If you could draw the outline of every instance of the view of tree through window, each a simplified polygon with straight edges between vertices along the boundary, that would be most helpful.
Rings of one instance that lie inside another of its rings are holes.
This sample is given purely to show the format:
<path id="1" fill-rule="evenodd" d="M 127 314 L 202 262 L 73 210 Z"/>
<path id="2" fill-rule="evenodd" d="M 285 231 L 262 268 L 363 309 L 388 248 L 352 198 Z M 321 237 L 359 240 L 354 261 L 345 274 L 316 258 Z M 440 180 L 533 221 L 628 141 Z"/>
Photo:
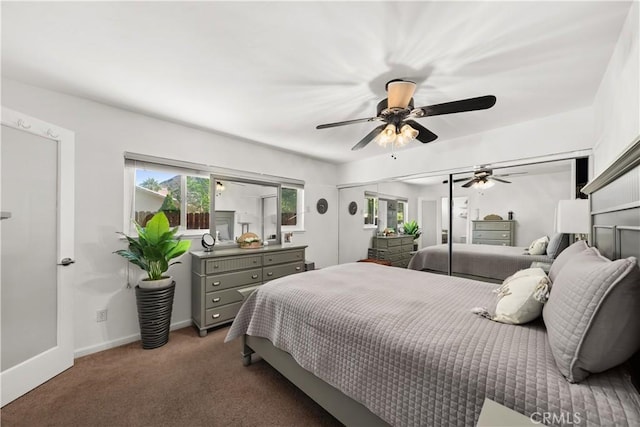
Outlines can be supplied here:
<path id="1" fill-rule="evenodd" d="M 184 175 L 179 175 L 157 171 L 136 169 L 135 220 L 143 226 L 156 212 L 163 211 L 167 216 L 172 227 L 181 225 L 187 229 L 209 229 L 209 204 L 210 200 L 209 191 L 209 178 Z M 187 193 L 184 202 L 182 196 L 183 180 L 186 180 Z M 181 224 L 183 210 L 186 210 L 186 224 Z"/>
<path id="2" fill-rule="evenodd" d="M 400 227 L 404 224 L 405 218 L 405 203 L 403 202 L 398 202 L 397 219 L 398 227 Z"/>
<path id="3" fill-rule="evenodd" d="M 201 230 L 210 228 L 211 181 L 209 176 L 190 175 L 186 170 L 182 173 L 180 169 L 159 166 L 157 170 L 152 169 L 135 167 L 133 207 L 134 213 L 133 219 L 141 225 L 146 226 L 147 221 L 156 213 L 160 211 L 165 212 L 172 227 L 178 226 L 184 230 Z M 283 187 L 281 195 L 281 226 L 290 226 L 289 230 L 304 226 L 301 212 L 303 201 L 303 188 Z M 216 197 L 216 206 L 220 209 L 237 209 L 239 214 L 247 210 L 247 206 L 223 207 L 217 203 L 221 201 Z M 247 186 L 241 183 L 235 189 L 234 197 L 237 203 L 241 196 L 238 191 Z M 277 223 L 276 216 L 272 215 L 269 220 L 274 227 Z M 275 212 L 276 200 L 273 194 L 271 208 Z M 274 235 L 272 230 L 268 230 L 269 236 Z M 226 193 L 233 193 L 230 188 Z"/>
<path id="4" fill-rule="evenodd" d="M 290 188 L 286 188 L 282 187 L 282 201 L 281 205 L 282 225 L 297 225 L 297 190 Z"/>
<path id="5" fill-rule="evenodd" d="M 368 196 L 365 199 L 365 204 L 364 225 L 377 225 L 378 221 L 378 200 L 376 197 Z"/>

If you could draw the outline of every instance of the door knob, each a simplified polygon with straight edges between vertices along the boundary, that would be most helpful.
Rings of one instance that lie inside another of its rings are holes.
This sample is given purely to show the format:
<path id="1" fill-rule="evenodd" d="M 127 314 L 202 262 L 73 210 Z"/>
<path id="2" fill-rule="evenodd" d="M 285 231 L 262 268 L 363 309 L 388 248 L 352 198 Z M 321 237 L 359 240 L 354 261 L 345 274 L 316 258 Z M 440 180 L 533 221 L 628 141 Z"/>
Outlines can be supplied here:
<path id="1" fill-rule="evenodd" d="M 75 263 L 75 260 L 74 260 L 70 258 L 63 258 L 59 264 L 57 265 L 66 266 L 67 266 L 71 264 Z"/>

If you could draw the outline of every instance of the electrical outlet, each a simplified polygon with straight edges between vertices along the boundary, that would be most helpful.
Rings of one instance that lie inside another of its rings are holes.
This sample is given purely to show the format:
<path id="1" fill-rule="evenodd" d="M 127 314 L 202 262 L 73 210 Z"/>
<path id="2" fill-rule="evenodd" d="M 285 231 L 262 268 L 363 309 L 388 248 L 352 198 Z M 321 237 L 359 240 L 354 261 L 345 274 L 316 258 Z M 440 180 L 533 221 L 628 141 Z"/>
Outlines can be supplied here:
<path id="1" fill-rule="evenodd" d="M 96 312 L 96 321 L 99 322 L 103 322 L 107 321 L 107 309 L 103 309 L 105 310 L 100 310 Z"/>

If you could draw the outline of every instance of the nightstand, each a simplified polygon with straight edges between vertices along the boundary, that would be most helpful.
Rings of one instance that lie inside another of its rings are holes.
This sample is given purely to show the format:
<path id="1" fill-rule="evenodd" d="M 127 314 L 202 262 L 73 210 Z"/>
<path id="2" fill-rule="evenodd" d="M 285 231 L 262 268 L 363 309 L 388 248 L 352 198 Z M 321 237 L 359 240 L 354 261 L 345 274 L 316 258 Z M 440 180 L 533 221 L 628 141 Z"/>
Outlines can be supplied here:
<path id="1" fill-rule="evenodd" d="M 530 268 L 542 268 L 545 273 L 549 273 L 550 269 L 552 264 L 551 263 L 536 261 L 535 261 L 531 263 Z"/>
<path id="2" fill-rule="evenodd" d="M 535 423 L 528 417 L 524 415 L 503 406 L 489 399 L 485 399 L 476 427 L 524 427 L 539 424 L 541 423 Z"/>

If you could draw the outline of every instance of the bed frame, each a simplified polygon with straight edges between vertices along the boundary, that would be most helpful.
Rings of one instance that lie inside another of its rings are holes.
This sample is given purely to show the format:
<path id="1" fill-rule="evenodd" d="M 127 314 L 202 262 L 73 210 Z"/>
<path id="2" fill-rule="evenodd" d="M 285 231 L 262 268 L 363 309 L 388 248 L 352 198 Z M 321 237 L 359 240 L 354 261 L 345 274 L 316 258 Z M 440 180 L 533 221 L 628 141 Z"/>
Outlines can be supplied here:
<path id="1" fill-rule="evenodd" d="M 640 136 L 638 136 L 626 150 L 606 169 L 581 190 L 584 194 L 590 194 L 592 223 L 592 245 L 598 247 L 601 253 L 611 260 L 633 256 L 640 260 Z M 273 346 L 270 341 L 264 338 L 244 335 L 242 357 L 244 366 L 250 365 L 253 352 L 257 354 L 342 423 L 348 425 L 386 426 L 388 424 L 359 403 L 298 365 L 289 354 Z M 634 385 L 640 393 L 640 351 L 628 362 Z"/>

